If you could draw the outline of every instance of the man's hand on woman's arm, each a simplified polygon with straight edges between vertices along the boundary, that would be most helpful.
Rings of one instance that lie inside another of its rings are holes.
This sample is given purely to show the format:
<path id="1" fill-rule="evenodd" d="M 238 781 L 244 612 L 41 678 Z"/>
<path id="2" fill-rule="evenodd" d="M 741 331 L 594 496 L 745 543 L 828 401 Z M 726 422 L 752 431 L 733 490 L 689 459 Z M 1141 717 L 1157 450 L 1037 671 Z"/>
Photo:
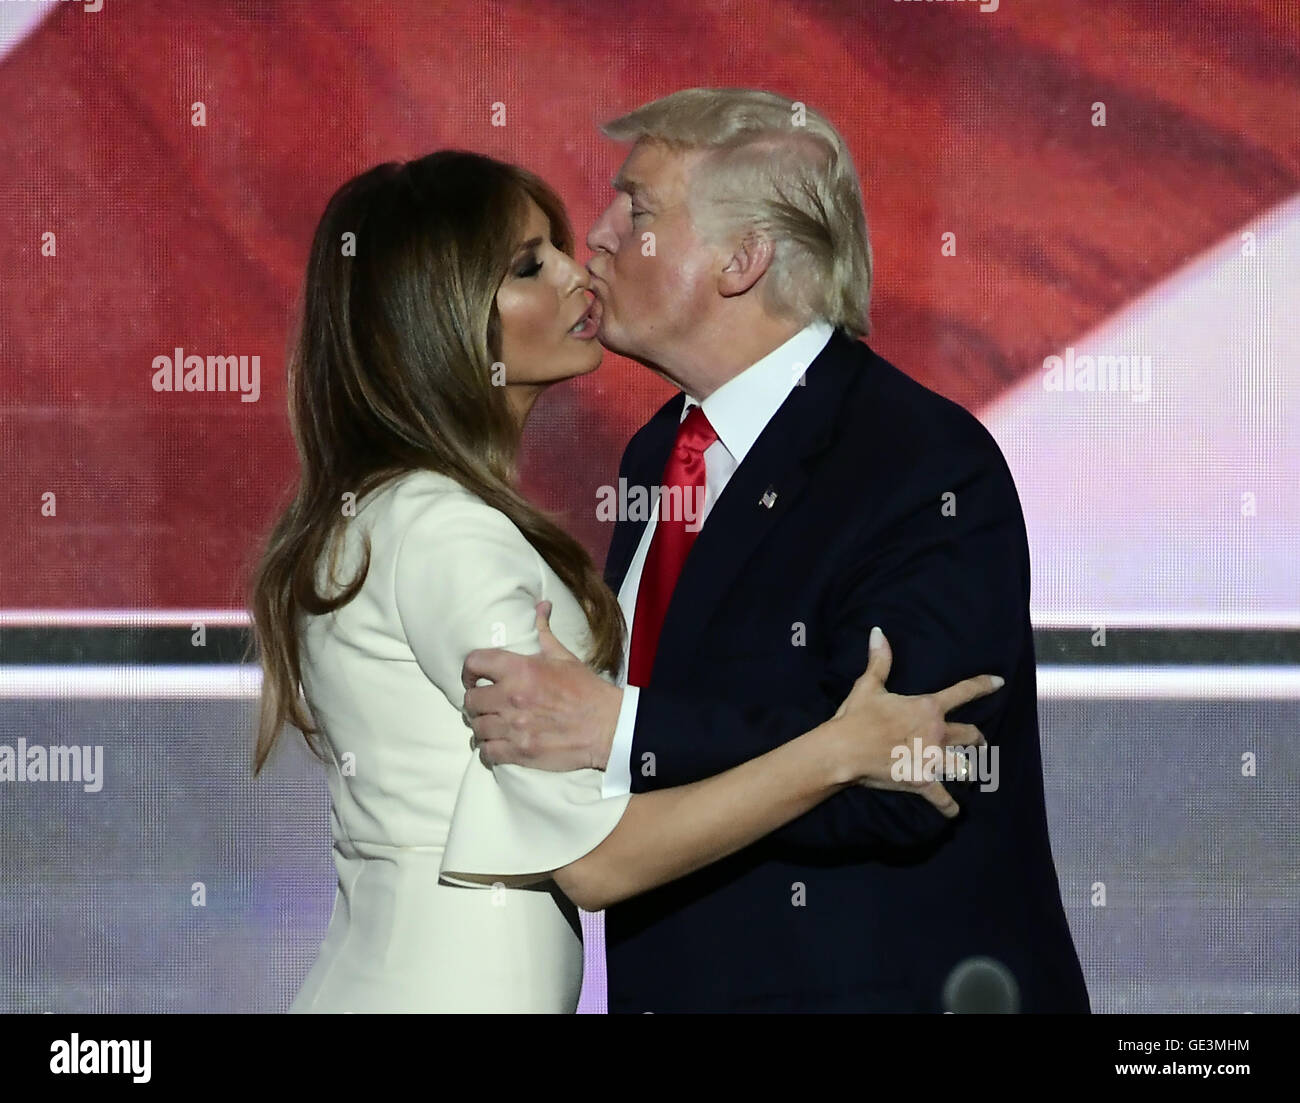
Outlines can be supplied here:
<path id="1" fill-rule="evenodd" d="M 558 641 L 549 628 L 550 601 L 537 605 L 537 625 L 541 648 L 538 655 L 526 656 L 500 649 L 478 649 L 467 654 L 462 671 L 462 681 L 466 689 L 464 708 L 466 722 L 473 728 L 481 759 L 488 764 L 517 764 L 550 771 L 565 771 L 584 768 L 605 769 L 622 702 L 623 690 L 598 675 Z M 493 684 L 477 687 L 479 678 L 490 678 Z"/>

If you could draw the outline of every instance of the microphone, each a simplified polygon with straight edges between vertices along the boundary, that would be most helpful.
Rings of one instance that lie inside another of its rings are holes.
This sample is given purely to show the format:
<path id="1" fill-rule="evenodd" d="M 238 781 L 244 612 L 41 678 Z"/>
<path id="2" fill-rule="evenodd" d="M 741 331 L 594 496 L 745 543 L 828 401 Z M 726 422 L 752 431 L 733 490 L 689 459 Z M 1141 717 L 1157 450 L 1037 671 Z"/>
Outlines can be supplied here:
<path id="1" fill-rule="evenodd" d="M 998 960 L 985 956 L 977 956 L 960 961 L 948 975 L 943 988 L 942 1002 L 945 1013 L 970 1014 L 1014 1014 L 1020 1011 L 1020 1000 L 1018 984 L 1010 970 Z"/>

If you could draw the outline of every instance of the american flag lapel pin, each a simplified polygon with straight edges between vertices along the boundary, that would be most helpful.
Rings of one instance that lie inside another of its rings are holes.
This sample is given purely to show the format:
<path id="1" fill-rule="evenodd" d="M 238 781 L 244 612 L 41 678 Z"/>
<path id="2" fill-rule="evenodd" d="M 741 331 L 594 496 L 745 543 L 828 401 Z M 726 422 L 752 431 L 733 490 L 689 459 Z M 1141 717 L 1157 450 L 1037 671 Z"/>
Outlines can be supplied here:
<path id="1" fill-rule="evenodd" d="M 770 510 L 773 506 L 777 499 L 777 492 L 774 487 L 769 486 L 760 499 L 760 504 L 764 507 Z"/>

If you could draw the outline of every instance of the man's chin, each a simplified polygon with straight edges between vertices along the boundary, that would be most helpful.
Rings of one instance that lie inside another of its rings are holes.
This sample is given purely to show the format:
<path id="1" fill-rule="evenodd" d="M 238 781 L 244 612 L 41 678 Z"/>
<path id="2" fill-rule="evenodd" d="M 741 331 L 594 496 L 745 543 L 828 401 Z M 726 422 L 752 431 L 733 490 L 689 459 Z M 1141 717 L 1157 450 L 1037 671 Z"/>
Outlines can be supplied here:
<path id="1" fill-rule="evenodd" d="M 598 328 L 594 339 L 607 351 L 620 355 L 625 355 L 624 350 L 616 336 L 610 333 L 606 326 L 604 318 Z"/>

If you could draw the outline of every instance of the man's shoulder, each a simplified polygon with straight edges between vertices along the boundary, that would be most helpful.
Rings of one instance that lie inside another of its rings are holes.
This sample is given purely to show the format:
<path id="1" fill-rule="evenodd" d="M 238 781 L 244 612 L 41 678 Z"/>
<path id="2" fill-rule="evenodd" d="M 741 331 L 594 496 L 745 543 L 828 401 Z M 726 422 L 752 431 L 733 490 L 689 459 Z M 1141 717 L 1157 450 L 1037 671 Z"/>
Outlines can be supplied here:
<path id="1" fill-rule="evenodd" d="M 970 459 L 983 458 L 1000 466 L 1005 464 L 999 446 L 982 422 L 970 410 L 919 382 L 862 341 L 849 339 L 837 333 L 834 339 L 841 369 L 857 373 L 856 385 L 846 388 L 844 414 L 837 426 L 837 444 L 874 451 L 886 449 L 897 459 L 939 455 L 964 456 Z"/>
<path id="2" fill-rule="evenodd" d="M 624 449 L 620 467 L 625 468 L 634 463 L 638 455 L 648 442 L 672 438 L 672 433 L 668 430 L 679 423 L 685 397 L 683 392 L 677 392 L 664 402 L 648 420 L 632 435 Z"/>

